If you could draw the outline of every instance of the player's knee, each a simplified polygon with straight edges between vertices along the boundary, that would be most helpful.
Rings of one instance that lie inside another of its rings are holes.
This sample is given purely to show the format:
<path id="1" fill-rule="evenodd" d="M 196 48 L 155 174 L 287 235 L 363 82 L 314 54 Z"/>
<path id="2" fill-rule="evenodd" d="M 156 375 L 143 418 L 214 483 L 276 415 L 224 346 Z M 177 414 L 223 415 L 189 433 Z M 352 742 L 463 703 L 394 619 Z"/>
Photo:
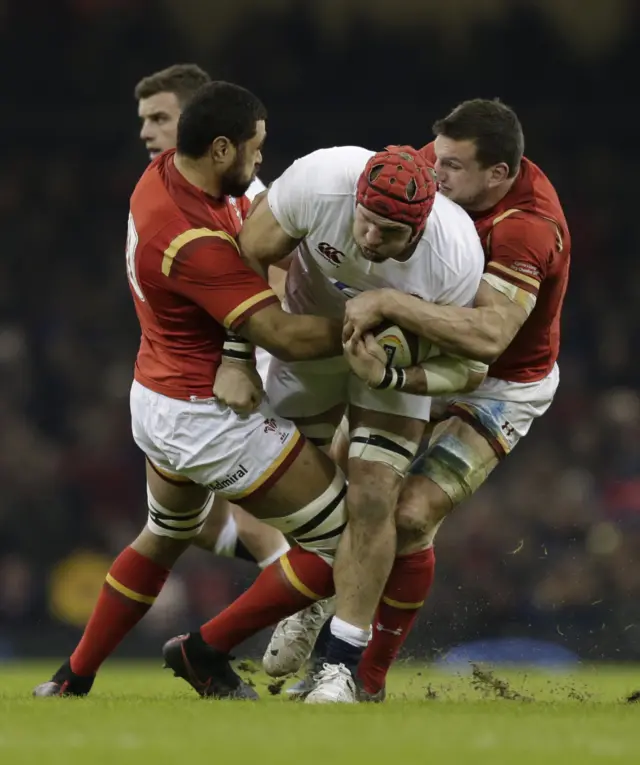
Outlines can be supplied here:
<path id="1" fill-rule="evenodd" d="M 392 518 L 402 478 L 395 471 L 385 464 L 359 459 L 351 459 L 349 465 L 349 485 L 347 495 L 347 502 L 349 513 L 349 521 L 351 525 L 360 525 L 371 526 L 383 524 Z"/>
<path id="2" fill-rule="evenodd" d="M 214 502 L 214 495 L 210 494 L 200 506 L 176 510 L 160 504 L 154 497 L 149 487 L 147 493 L 149 513 L 147 523 L 147 528 L 154 536 L 185 542 L 191 542 L 201 532 Z"/>
<path id="3" fill-rule="evenodd" d="M 347 485 L 343 472 L 338 467 L 332 481 L 322 494 L 298 511 L 282 519 L 265 519 L 265 522 L 277 528 L 283 533 L 293 538 L 302 547 L 327 558 L 332 558 L 347 523 L 347 510 L 346 505 Z"/>
<path id="4" fill-rule="evenodd" d="M 402 554 L 430 546 L 440 525 L 451 509 L 452 505 L 451 501 L 441 489 L 427 479 L 421 479 L 411 476 L 406 481 L 397 506 L 395 516 L 398 539 L 398 552 Z"/>

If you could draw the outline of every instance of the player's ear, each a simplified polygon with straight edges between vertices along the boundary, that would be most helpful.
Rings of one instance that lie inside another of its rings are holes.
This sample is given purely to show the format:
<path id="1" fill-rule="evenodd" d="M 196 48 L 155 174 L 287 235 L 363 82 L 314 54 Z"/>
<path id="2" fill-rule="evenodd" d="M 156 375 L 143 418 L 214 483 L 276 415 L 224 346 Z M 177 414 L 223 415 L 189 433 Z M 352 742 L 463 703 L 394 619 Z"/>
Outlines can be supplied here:
<path id="1" fill-rule="evenodd" d="M 220 136 L 215 138 L 211 146 L 211 157 L 216 162 L 227 162 L 234 150 L 234 147 L 231 141 L 225 136 Z"/>
<path id="2" fill-rule="evenodd" d="M 496 186 L 507 180 L 509 173 L 509 168 L 506 163 L 502 162 L 491 167 L 489 178 L 489 182 L 491 186 Z"/>

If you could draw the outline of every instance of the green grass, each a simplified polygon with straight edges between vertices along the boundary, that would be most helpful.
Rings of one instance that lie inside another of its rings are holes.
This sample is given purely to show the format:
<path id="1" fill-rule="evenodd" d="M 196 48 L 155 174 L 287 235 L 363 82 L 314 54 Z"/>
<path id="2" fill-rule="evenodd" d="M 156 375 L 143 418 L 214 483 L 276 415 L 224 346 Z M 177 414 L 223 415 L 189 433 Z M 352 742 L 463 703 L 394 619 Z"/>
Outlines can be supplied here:
<path id="1" fill-rule="evenodd" d="M 570 675 L 498 671 L 460 677 L 414 666 L 400 666 L 390 678 L 388 701 L 381 705 L 311 707 L 268 695 L 263 675 L 252 676 L 264 700 L 259 703 L 202 701 L 183 683 L 154 665 L 111 663 L 104 668 L 89 699 L 31 699 L 30 688 L 50 675 L 53 665 L 0 665 L 0 764 L 52 763 L 183 765 L 202 762 L 213 765 L 306 765 L 310 763 L 362 765 L 447 765 L 455 763 L 529 765 L 563 765 L 611 762 L 640 763 L 640 706 L 620 703 L 627 693 L 640 687 L 640 667 L 588 667 Z"/>

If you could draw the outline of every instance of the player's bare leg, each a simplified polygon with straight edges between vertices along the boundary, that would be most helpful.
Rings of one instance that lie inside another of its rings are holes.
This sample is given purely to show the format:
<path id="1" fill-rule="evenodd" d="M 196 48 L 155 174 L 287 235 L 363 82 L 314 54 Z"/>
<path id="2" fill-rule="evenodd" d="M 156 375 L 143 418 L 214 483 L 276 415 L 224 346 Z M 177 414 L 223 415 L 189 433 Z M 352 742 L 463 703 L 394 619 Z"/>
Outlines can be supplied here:
<path id="1" fill-rule="evenodd" d="M 331 634 L 329 620 L 335 611 L 335 595 L 318 602 L 301 613 L 288 618 L 278 624 L 266 649 L 263 659 L 263 668 L 270 676 L 277 677 L 298 673 L 304 668 L 304 663 L 308 662 L 304 676 L 284 692 L 292 700 L 304 699 L 313 687 L 313 678 L 322 668 L 327 644 Z M 329 452 L 332 459 L 346 474 L 348 467 L 349 435 L 348 419 L 344 415 L 335 431 Z"/>
<path id="2" fill-rule="evenodd" d="M 385 680 L 389 669 L 405 641 L 431 588 L 435 570 L 434 540 L 441 523 L 456 505 L 479 487 L 498 463 L 496 452 L 487 439 L 468 423 L 456 417 L 451 417 L 435 428 L 427 451 L 416 459 L 402 489 L 396 513 L 398 552 L 375 618 L 372 640 L 365 651 L 358 669 L 358 678 L 366 699 L 381 700 L 384 696 Z"/>
<path id="3" fill-rule="evenodd" d="M 146 526 L 134 541 L 120 554 L 111 567 L 93 612 L 78 645 L 68 661 L 55 673 L 52 680 L 37 687 L 33 693 L 38 696 L 84 695 L 90 691 L 96 673 L 103 662 L 153 605 L 175 563 L 201 530 L 214 499 L 208 489 L 176 476 L 168 477 L 148 463 L 146 469 L 149 506 L 149 518 Z"/>
<path id="4" fill-rule="evenodd" d="M 355 676 L 355 670 L 369 639 L 371 622 L 392 566 L 396 550 L 396 538 L 394 514 L 403 478 L 422 438 L 426 423 L 418 420 L 351 407 L 349 413 L 350 431 L 348 507 L 349 521 L 339 545 L 334 566 L 334 578 L 336 590 L 336 613 L 331 622 L 331 637 L 327 647 L 325 668 L 317 675 L 315 687 L 307 697 L 307 703 L 330 703 L 341 699 L 347 676 Z"/>
<path id="5" fill-rule="evenodd" d="M 276 564 L 264 570 L 252 587 L 233 604 L 195 633 L 173 639 L 165 645 L 164 653 L 167 664 L 201 694 L 228 697 L 223 678 L 211 669 L 213 656 L 226 663 L 228 652 L 235 646 L 260 630 L 333 592 L 333 577 L 331 565 L 325 559 L 332 556 L 346 522 L 346 485 L 343 475 L 329 458 L 307 442 L 293 461 L 273 474 L 277 479 L 266 492 L 257 492 L 236 501 L 254 516 L 279 528 L 298 540 L 307 550 L 296 547 Z"/>
<path id="6" fill-rule="evenodd" d="M 282 533 L 257 520 L 237 505 L 231 503 L 223 497 L 216 495 L 211 511 L 202 530 L 193 542 L 196 546 L 224 557 L 234 557 L 256 563 L 260 568 L 264 568 L 276 560 L 289 549 L 289 545 Z"/>
<path id="7" fill-rule="evenodd" d="M 319 651 L 323 653 L 330 633 L 327 622 L 335 610 L 335 597 L 317 601 L 307 608 L 283 620 L 276 626 L 263 657 L 263 668 L 271 677 L 280 677 L 298 672 L 309 658 L 316 643 Z M 337 426 L 343 416 L 344 406 L 340 405 L 324 413 L 304 418 L 297 418 L 296 423 L 302 433 L 322 451 L 330 455 L 334 461 L 334 446 L 338 430 Z M 347 467 L 346 458 L 340 466 L 344 473 Z"/>

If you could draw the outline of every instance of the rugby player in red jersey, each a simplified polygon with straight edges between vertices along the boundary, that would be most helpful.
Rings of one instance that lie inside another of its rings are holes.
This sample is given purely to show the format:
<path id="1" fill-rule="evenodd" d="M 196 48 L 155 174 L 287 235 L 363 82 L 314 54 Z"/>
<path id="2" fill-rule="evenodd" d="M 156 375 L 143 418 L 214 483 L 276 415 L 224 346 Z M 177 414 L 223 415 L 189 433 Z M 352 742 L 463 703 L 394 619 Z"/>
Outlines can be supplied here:
<path id="1" fill-rule="evenodd" d="M 304 439 L 292 423 L 275 414 L 264 398 L 250 412 L 240 416 L 218 400 L 220 385 L 261 389 L 246 361 L 254 345 L 264 347 L 280 359 L 304 359 L 334 356 L 341 351 L 340 322 L 315 316 L 286 314 L 267 282 L 241 260 L 236 239 L 250 204 L 244 195 L 259 168 L 265 135 L 266 109 L 254 95 L 236 85 L 217 81 L 201 87 L 180 115 L 176 150 L 160 154 L 143 174 L 131 197 L 126 249 L 126 270 L 142 334 L 130 399 L 134 440 L 145 454 L 149 515 L 146 527 L 113 563 L 79 646 L 51 679 L 34 690 L 37 696 L 87 695 L 100 665 L 153 604 L 176 560 L 201 531 L 217 492 L 320 555 L 331 556 L 346 522 L 344 475 L 329 458 Z M 174 670 L 205 696 L 252 698 L 257 694 L 232 671 L 226 655 L 210 647 L 204 630 L 175 638 L 164 654 Z M 279 567 L 264 570 L 259 578 L 279 577 Z M 227 368 L 225 375 L 216 375 L 224 356 Z M 298 597 L 294 605 L 308 606 L 308 599 Z"/>
<path id="2" fill-rule="evenodd" d="M 432 549 L 438 527 L 455 506 L 476 491 L 498 464 L 528 432 L 532 423 L 549 409 L 559 382 L 560 317 L 569 275 L 571 239 L 564 213 L 553 185 L 541 169 L 524 156 L 524 135 L 515 112 L 498 100 L 475 99 L 459 104 L 449 115 L 434 124 L 435 140 L 420 151 L 435 167 L 441 192 L 462 206 L 474 219 L 486 256 L 485 272 L 473 308 L 436 305 L 388 289 L 363 293 L 347 303 L 344 336 L 364 360 L 362 335 L 384 318 L 424 336 L 444 350 L 491 364 L 485 382 L 474 392 L 433 403 L 441 412 L 426 449 L 413 464 L 400 498 L 397 513 L 399 556 Z M 416 579 L 405 575 L 400 580 L 389 579 L 374 624 L 373 637 L 359 666 L 359 679 L 368 697 L 382 698 L 387 670 L 401 647 L 430 588 L 433 577 Z"/>
<path id="3" fill-rule="evenodd" d="M 210 76 L 195 63 L 173 65 L 144 77 L 136 84 L 134 91 L 141 123 L 140 136 L 152 160 L 164 151 L 176 148 L 178 121 L 186 102 L 202 87 L 211 81 Z M 235 557 L 255 562 L 263 569 L 290 548 L 280 531 L 262 523 L 238 506 L 232 505 L 222 497 L 217 496 L 204 527 L 196 539 L 195 544 L 216 554 L 227 557 Z M 278 295 L 282 294 L 285 271 L 274 267 L 269 270 L 269 283 Z M 256 349 L 256 367 L 265 385 L 269 355 L 261 349 Z M 246 197 L 251 201 L 266 188 L 257 176 L 247 189 Z M 312 622 L 318 613 L 322 614 L 321 608 L 315 606 L 311 612 L 299 615 L 304 625 L 310 618 Z"/>

